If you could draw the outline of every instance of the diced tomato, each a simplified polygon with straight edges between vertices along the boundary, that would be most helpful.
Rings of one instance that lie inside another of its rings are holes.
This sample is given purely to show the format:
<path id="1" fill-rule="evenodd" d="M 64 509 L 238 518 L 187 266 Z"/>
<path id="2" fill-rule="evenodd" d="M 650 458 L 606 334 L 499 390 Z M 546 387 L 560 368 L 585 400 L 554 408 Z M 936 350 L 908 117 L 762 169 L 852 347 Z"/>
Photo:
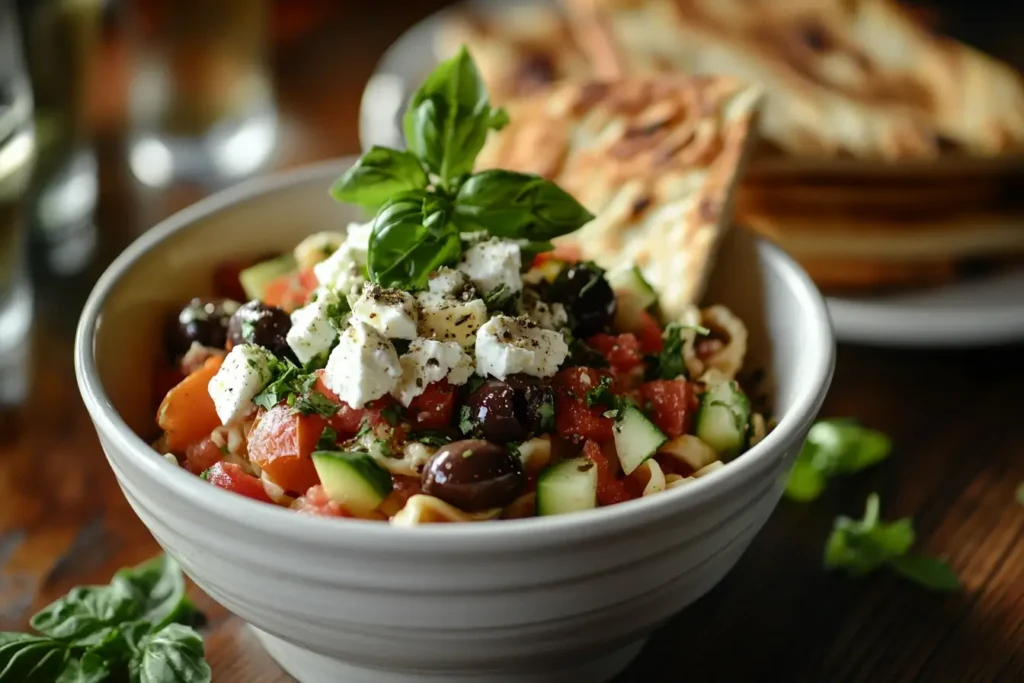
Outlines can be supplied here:
<path id="1" fill-rule="evenodd" d="M 224 453 L 210 438 L 206 438 L 188 447 L 185 452 L 185 465 L 186 469 L 194 474 L 198 475 L 210 468 L 216 463 L 222 460 Z"/>
<path id="2" fill-rule="evenodd" d="M 279 307 L 287 311 L 292 311 L 304 305 L 318 285 L 315 275 L 311 269 L 286 274 L 270 281 L 265 288 L 263 299 L 267 305 Z"/>
<path id="3" fill-rule="evenodd" d="M 321 485 L 316 485 L 309 488 L 305 494 L 296 500 L 292 507 L 297 512 L 314 516 L 331 517 L 353 517 L 340 503 L 330 499 Z"/>
<path id="4" fill-rule="evenodd" d="M 662 335 L 663 331 L 657 320 L 648 311 L 642 311 L 639 318 L 640 322 L 639 327 L 635 333 L 639 341 L 641 351 L 647 355 L 653 355 L 662 351 L 663 347 L 663 339 Z"/>
<path id="5" fill-rule="evenodd" d="M 332 391 L 327 387 L 323 379 L 323 370 L 318 370 L 314 390 L 322 394 L 332 402 L 339 406 L 339 411 L 327 421 L 342 437 L 350 437 L 358 433 L 363 426 L 364 420 L 368 420 L 370 426 L 375 427 L 387 421 L 383 414 L 384 410 L 394 406 L 395 402 L 393 396 L 387 395 L 373 401 L 368 402 L 364 408 L 358 409 L 353 408 L 343 401 Z"/>
<path id="6" fill-rule="evenodd" d="M 626 372 L 644 363 L 640 343 L 635 335 L 631 333 L 626 333 L 615 335 L 600 333 L 587 338 L 586 343 L 604 356 L 613 370 L 617 372 Z"/>
<path id="7" fill-rule="evenodd" d="M 560 244 L 554 250 L 537 254 L 532 261 L 531 267 L 535 268 L 540 266 L 547 262 L 554 260 L 572 263 L 579 261 L 582 255 L 580 249 L 574 245 Z"/>
<path id="8" fill-rule="evenodd" d="M 319 479 L 311 459 L 312 454 L 327 423 L 324 418 L 316 414 L 304 415 L 292 410 L 288 405 L 280 404 L 258 417 L 249 436 L 249 458 L 259 466 L 274 483 L 291 493 L 300 493 L 319 483 Z"/>
<path id="9" fill-rule="evenodd" d="M 413 426 L 417 428 L 428 429 L 443 429 L 451 424 L 456 400 L 456 392 L 446 379 L 427 385 L 422 394 L 413 399 L 409 406 L 409 417 Z"/>
<path id="10" fill-rule="evenodd" d="M 237 464 L 217 462 L 206 471 L 206 480 L 215 486 L 259 501 L 270 503 L 272 502 L 265 492 L 262 484 L 258 478 L 248 474 Z"/>
<path id="11" fill-rule="evenodd" d="M 639 390 L 642 405 L 649 406 L 650 419 L 671 439 L 689 432 L 696 412 L 699 405 L 693 384 L 684 379 L 656 380 L 642 384 Z"/>
<path id="12" fill-rule="evenodd" d="M 613 421 L 602 414 L 608 409 L 599 405 L 587 406 L 585 397 L 588 391 L 597 386 L 604 374 L 594 368 L 574 367 L 559 372 L 552 380 L 552 386 L 556 389 L 555 410 L 555 421 L 556 431 L 561 437 L 577 441 L 585 439 L 603 442 L 611 439 Z"/>
<path id="13" fill-rule="evenodd" d="M 609 461 L 602 451 L 600 445 L 593 441 L 588 441 L 584 444 L 583 455 L 594 463 L 598 472 L 598 480 L 597 499 L 599 504 L 603 506 L 622 502 L 638 497 L 629 491 L 623 481 L 617 479 Z"/>
<path id="14" fill-rule="evenodd" d="M 157 423 L 165 433 L 167 446 L 171 452 L 178 453 L 184 452 L 187 447 L 202 440 L 221 424 L 208 390 L 209 381 L 218 372 L 223 361 L 220 356 L 209 358 L 202 367 L 187 376 L 166 394 L 158 408 Z"/>

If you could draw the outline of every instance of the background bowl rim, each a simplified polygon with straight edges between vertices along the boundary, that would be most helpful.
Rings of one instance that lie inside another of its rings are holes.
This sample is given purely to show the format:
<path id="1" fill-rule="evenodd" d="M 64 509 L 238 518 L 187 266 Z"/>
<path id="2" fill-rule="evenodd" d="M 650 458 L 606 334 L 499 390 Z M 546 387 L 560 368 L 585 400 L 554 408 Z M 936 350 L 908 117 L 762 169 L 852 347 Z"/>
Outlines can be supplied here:
<path id="1" fill-rule="evenodd" d="M 358 156 L 351 155 L 251 179 L 215 193 L 167 217 L 135 239 L 103 272 L 87 299 L 76 329 L 74 359 L 79 392 L 98 432 L 115 451 L 131 461 L 157 487 L 213 515 L 232 520 L 262 534 L 325 544 L 352 543 L 364 546 L 386 547 L 399 540 L 404 547 L 436 550 L 439 540 L 463 549 L 514 548 L 513 540 L 533 544 L 556 541 L 570 535 L 621 532 L 705 501 L 761 469 L 771 455 L 789 446 L 815 419 L 830 384 L 835 362 L 835 344 L 830 320 L 823 298 L 806 273 L 778 247 L 752 234 L 759 253 L 785 285 L 812 331 L 806 338 L 799 366 L 806 379 L 800 380 L 791 407 L 768 436 L 740 458 L 686 486 L 617 505 L 566 515 L 466 524 L 430 524 L 409 528 L 371 520 L 331 519 L 299 514 L 212 487 L 193 475 L 167 461 L 131 429 L 114 408 L 102 386 L 93 351 L 95 338 L 107 299 L 140 257 L 163 246 L 171 236 L 189 229 L 211 215 L 230 210 L 259 196 L 323 179 L 325 194 L 332 178 L 347 169 Z"/>

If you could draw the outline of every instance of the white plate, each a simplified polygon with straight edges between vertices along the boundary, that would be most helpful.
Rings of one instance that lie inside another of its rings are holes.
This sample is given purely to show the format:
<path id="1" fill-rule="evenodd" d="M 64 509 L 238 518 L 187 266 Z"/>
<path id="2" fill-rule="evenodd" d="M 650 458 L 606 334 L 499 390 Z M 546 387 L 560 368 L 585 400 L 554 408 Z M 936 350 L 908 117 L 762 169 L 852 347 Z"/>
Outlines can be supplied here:
<path id="1" fill-rule="evenodd" d="M 837 337 L 840 341 L 892 346 L 961 346 L 995 344 L 1024 339 L 1024 274 L 1024 270 L 952 284 L 928 290 L 857 299 L 827 298 Z M 413 91 L 437 63 L 436 36 L 447 9 L 428 17 L 405 32 L 384 54 L 362 96 L 360 116 L 360 137 L 364 150 L 373 145 L 404 147 L 401 125 L 405 104 Z M 470 0 L 473 5 L 492 10 L 501 6 L 498 0 Z"/>

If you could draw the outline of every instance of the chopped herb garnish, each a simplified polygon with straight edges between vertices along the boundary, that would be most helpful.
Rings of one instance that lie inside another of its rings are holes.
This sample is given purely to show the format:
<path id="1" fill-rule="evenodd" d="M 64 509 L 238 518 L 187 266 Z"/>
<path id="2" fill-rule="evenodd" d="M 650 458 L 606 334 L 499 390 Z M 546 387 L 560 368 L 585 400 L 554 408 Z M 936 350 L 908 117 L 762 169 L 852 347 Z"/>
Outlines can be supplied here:
<path id="1" fill-rule="evenodd" d="M 591 387 L 586 393 L 584 398 L 587 406 L 591 407 L 597 404 L 605 405 L 610 407 L 614 407 L 615 396 L 611 391 L 613 380 L 611 376 L 603 375 L 596 386 Z"/>
<path id="2" fill-rule="evenodd" d="M 511 455 L 518 459 L 522 460 L 522 455 L 518 444 L 510 442 L 505 445 Z"/>
<path id="3" fill-rule="evenodd" d="M 958 578 L 946 563 L 938 558 L 908 554 L 916 539 L 911 518 L 905 518 L 889 523 L 881 521 L 879 517 L 880 500 L 877 494 L 873 493 L 868 497 L 863 519 L 857 520 L 842 516 L 836 518 L 832 532 L 826 544 L 824 563 L 826 569 L 839 569 L 854 577 L 864 576 L 886 565 L 902 576 L 928 589 L 939 591 L 954 591 L 962 588 Z"/>
<path id="4" fill-rule="evenodd" d="M 252 342 L 255 335 L 255 324 L 251 319 L 243 318 L 241 322 L 241 332 L 242 338 L 248 342 Z"/>
<path id="5" fill-rule="evenodd" d="M 493 312 L 498 311 L 507 313 L 511 312 L 511 305 L 516 298 L 516 293 L 509 290 L 504 284 L 500 286 L 482 297 L 488 311 Z"/>
<path id="6" fill-rule="evenodd" d="M 297 412 L 304 414 L 318 414 L 324 417 L 331 417 L 337 413 L 339 406 L 314 389 L 317 379 L 316 373 L 307 373 L 290 361 L 274 361 L 271 366 L 272 380 L 253 400 L 254 404 L 268 410 L 283 402 Z"/>
<path id="7" fill-rule="evenodd" d="M 389 425 L 393 427 L 397 425 L 401 416 L 400 409 L 397 405 L 390 405 L 380 410 L 380 415 Z"/>
<path id="8" fill-rule="evenodd" d="M 856 421 L 849 419 L 829 419 L 817 422 L 810 430 L 787 481 L 786 495 L 789 499 L 802 502 L 811 501 L 818 497 L 824 489 L 829 477 L 858 472 L 887 458 L 891 450 L 891 441 L 882 433 L 859 425 Z"/>
<path id="9" fill-rule="evenodd" d="M 473 454 L 473 450 L 471 449 L 467 449 L 463 451 L 462 456 L 465 460 L 466 459 L 470 458 Z"/>
<path id="10" fill-rule="evenodd" d="M 410 432 L 406 437 L 408 441 L 420 443 L 429 446 L 440 447 L 452 442 L 451 436 L 444 432 L 436 430 L 425 430 L 417 432 Z"/>
<path id="11" fill-rule="evenodd" d="M 336 446 L 338 435 L 337 431 L 331 427 L 325 427 L 318 440 L 317 446 L 317 450 L 333 450 Z"/>
<path id="12" fill-rule="evenodd" d="M 460 431 L 465 435 L 469 435 L 475 430 L 476 426 L 472 416 L 472 409 L 467 404 L 460 407 L 460 418 L 458 426 Z"/>
<path id="13" fill-rule="evenodd" d="M 656 360 L 657 374 L 660 379 L 672 379 L 688 376 L 683 353 L 685 338 L 683 334 L 685 327 L 679 323 L 669 323 L 663 333 L 663 347 Z"/>
<path id="14" fill-rule="evenodd" d="M 469 379 L 466 385 L 468 394 L 471 394 L 475 392 L 485 383 L 486 383 L 487 379 L 478 375 L 472 375 Z"/>
<path id="15" fill-rule="evenodd" d="M 549 396 L 545 396 L 543 402 L 537 406 L 537 413 L 540 418 L 540 429 L 545 432 L 549 432 L 555 429 L 555 409 L 553 403 L 553 397 Z"/>
<path id="16" fill-rule="evenodd" d="M 205 470 L 199 475 L 200 479 L 205 480 L 203 481 L 208 481 L 209 477 L 209 473 L 212 468 L 208 468 Z"/>

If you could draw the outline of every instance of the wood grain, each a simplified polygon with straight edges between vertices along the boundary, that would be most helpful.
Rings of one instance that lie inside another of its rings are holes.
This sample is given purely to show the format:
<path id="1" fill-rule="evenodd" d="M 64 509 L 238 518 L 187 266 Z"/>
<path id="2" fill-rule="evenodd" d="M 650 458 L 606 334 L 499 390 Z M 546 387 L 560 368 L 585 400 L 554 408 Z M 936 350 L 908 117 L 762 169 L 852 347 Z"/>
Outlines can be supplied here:
<path id="1" fill-rule="evenodd" d="M 677 681 L 980 682 L 1024 681 L 1024 509 L 1014 501 L 1014 490 L 1024 479 L 1024 428 L 1019 397 L 1024 384 L 1023 348 L 1019 347 L 949 352 L 894 351 L 840 348 L 835 381 L 824 414 L 855 417 L 892 435 L 896 446 L 892 459 L 870 471 L 838 481 L 813 505 L 782 504 L 732 573 L 709 594 L 662 629 L 620 681 Z M 151 557 L 157 546 L 127 505 L 105 461 L 75 386 L 71 356 L 73 327 L 89 287 L 109 261 L 147 226 L 212 189 L 180 186 L 164 192 L 146 191 L 134 184 L 125 169 L 119 113 L 100 106 L 101 191 L 94 258 L 85 270 L 69 277 L 48 269 L 44 247 L 37 245 L 32 254 L 38 292 L 37 321 L 31 342 L 33 391 L 25 409 L 0 416 L 0 629 L 23 628 L 32 612 L 76 584 L 106 582 L 115 569 Z M 402 30 L 444 2 L 422 0 L 418 3 L 393 3 L 385 15 L 360 2 L 278 51 L 274 61 L 284 130 L 277 168 L 357 151 L 356 123 L 360 90 L 378 56 Z M 835 514 L 860 514 L 868 492 L 880 492 L 886 517 L 914 515 L 921 550 L 948 557 L 966 585 L 962 594 L 932 595 L 884 573 L 854 582 L 821 569 L 822 547 Z M 203 634 L 217 683 L 282 683 L 291 679 L 279 671 L 242 622 L 194 590 L 210 621 Z M 105 88 L 112 90 L 126 63 L 115 32 L 104 56 Z"/>

